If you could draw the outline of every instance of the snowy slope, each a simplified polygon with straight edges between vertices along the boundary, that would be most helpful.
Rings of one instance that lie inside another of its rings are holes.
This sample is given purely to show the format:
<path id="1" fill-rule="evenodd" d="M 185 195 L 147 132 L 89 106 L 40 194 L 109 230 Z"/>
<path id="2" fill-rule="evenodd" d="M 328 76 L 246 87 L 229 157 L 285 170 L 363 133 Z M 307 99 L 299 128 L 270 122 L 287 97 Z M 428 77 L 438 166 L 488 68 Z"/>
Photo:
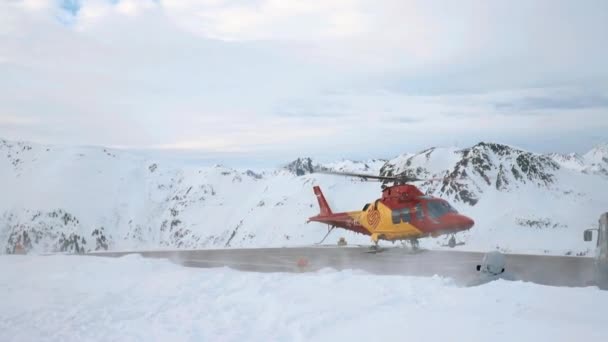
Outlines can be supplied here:
<path id="1" fill-rule="evenodd" d="M 26 247 L 38 252 L 103 249 L 104 242 L 111 249 L 152 248 L 164 247 L 181 248 L 256 246 L 280 246 L 286 244 L 310 244 L 317 241 L 326 229 L 322 226 L 305 224 L 307 218 L 317 213 L 317 205 L 311 189 L 313 184 L 321 181 L 329 195 L 335 191 L 350 198 L 335 204 L 336 211 L 360 207 L 363 201 L 377 195 L 377 184 L 366 184 L 352 188 L 353 180 L 313 175 L 298 176 L 301 170 L 278 170 L 268 173 L 259 173 L 249 170 L 236 170 L 222 166 L 198 167 L 146 159 L 126 152 L 93 147 L 89 148 L 62 148 L 4 141 L 0 143 L 0 174 L 4 195 L 0 197 L 1 218 L 0 227 L 0 239 L 3 251 L 11 252 L 16 241 L 27 235 Z"/>
<path id="2" fill-rule="evenodd" d="M 497 281 L 477 287 L 457 287 L 450 279 L 369 275 L 361 272 L 324 270 L 316 273 L 247 273 L 223 268 L 211 269 L 185 268 L 164 261 L 130 256 L 116 259 L 79 256 L 0 256 L 0 267 L 5 275 L 0 280 L 0 287 L 5 295 L 0 306 L 0 340 L 5 341 L 394 341 L 398 340 L 429 341 L 606 341 L 608 330 L 605 320 L 608 312 L 608 292 L 594 288 L 559 288 L 520 282 Z"/>
<path id="3" fill-rule="evenodd" d="M 608 157 L 605 147 L 600 146 L 581 157 L 582 167 L 569 167 L 555 155 L 540 155 L 500 144 L 481 143 L 469 148 L 432 148 L 416 154 L 405 154 L 389 161 L 373 160 L 362 162 L 344 160 L 321 165 L 308 158 L 300 158 L 279 169 L 270 171 L 238 170 L 222 166 L 202 166 L 163 160 L 151 160 L 133 152 L 95 147 L 67 147 L 45 146 L 20 142 L 0 141 L 0 184 L 4 190 L 0 200 L 0 251 L 12 253 L 18 242 L 31 252 L 84 251 L 103 249 L 202 248 L 308 245 L 320 240 L 327 228 L 318 224 L 306 224 L 306 219 L 319 211 L 311 187 L 320 184 L 334 211 L 355 210 L 379 196 L 382 184 L 313 173 L 319 169 L 389 174 L 407 172 L 420 177 L 438 178 L 442 181 L 419 184 L 424 191 L 450 200 L 457 209 L 476 220 L 476 227 L 458 237 L 467 244 L 458 248 L 486 251 L 497 248 L 509 251 L 564 254 L 588 253 L 594 246 L 581 240 L 582 231 L 595 224 L 600 214 L 608 209 L 608 177 L 600 171 L 594 172 Z M 332 244 L 342 235 L 351 243 L 370 243 L 367 237 L 340 230 L 326 241 Z M 446 241 L 442 238 L 422 240 L 422 247 L 438 248 Z"/>
<path id="4" fill-rule="evenodd" d="M 590 174 L 594 174 L 608 176 L 608 144 L 599 144 L 583 155 L 575 154 L 577 153 L 563 154 L 559 154 L 557 153 L 551 154 L 551 157 L 562 166 L 566 168 Z"/>

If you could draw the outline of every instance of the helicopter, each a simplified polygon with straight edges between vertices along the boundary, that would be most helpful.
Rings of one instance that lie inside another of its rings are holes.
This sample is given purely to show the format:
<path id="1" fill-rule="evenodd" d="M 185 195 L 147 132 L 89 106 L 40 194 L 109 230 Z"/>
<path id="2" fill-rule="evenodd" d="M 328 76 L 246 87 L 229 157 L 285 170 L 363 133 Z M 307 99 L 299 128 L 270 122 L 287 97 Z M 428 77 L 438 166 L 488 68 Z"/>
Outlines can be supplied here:
<path id="1" fill-rule="evenodd" d="M 457 245 L 454 233 L 471 229 L 474 225 L 474 220 L 459 213 L 445 200 L 425 194 L 415 186 L 409 183 L 421 181 L 433 181 L 404 175 L 388 176 L 379 176 L 364 174 L 344 172 L 322 171 L 320 173 L 359 178 L 366 181 L 374 180 L 395 183 L 383 189 L 381 198 L 369 203 L 365 204 L 362 210 L 337 213 L 333 213 L 319 186 L 314 186 L 313 190 L 319 203 L 320 211 L 318 215 L 309 218 L 307 222 L 319 222 L 329 225 L 328 232 L 319 244 L 323 242 L 335 228 L 341 228 L 370 236 L 373 244 L 370 248 L 374 251 L 379 251 L 378 242 L 382 240 L 387 241 L 409 241 L 416 250 L 418 246 L 418 239 L 426 237 L 437 237 L 443 235 L 451 235 L 447 246 L 452 248 Z"/>

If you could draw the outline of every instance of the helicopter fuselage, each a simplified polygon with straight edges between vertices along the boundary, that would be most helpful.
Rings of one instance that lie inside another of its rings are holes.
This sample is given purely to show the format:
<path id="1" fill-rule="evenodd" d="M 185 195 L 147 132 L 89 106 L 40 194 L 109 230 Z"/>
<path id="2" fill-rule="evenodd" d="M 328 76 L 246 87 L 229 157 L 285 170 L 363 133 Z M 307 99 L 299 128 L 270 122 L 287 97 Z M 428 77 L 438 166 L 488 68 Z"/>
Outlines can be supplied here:
<path id="1" fill-rule="evenodd" d="M 339 213 L 332 213 L 319 187 L 314 188 L 322 211 L 319 215 L 309 218 L 309 221 L 325 223 L 331 226 L 342 228 L 371 236 L 372 241 L 384 240 L 391 241 L 416 239 L 431 236 L 435 237 L 446 234 L 453 234 L 457 232 L 470 229 L 474 224 L 473 220 L 459 213 L 446 201 L 442 199 L 425 195 L 415 186 L 407 184 L 389 187 L 383 190 L 381 198 L 365 205 L 363 210 Z"/>

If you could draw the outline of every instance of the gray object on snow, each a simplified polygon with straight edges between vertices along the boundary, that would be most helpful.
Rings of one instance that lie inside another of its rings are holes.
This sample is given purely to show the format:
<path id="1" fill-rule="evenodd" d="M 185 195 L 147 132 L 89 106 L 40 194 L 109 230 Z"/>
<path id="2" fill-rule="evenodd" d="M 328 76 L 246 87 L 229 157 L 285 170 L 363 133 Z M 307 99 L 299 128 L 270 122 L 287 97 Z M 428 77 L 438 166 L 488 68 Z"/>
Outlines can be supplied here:
<path id="1" fill-rule="evenodd" d="M 584 241 L 593 241 L 593 231 L 598 231 L 594 262 L 594 277 L 595 283 L 599 288 L 608 290 L 608 213 L 605 213 L 600 216 L 598 228 L 587 229 L 584 233 Z"/>
<path id="2" fill-rule="evenodd" d="M 474 281 L 469 284 L 469 286 L 475 286 L 480 285 L 499 279 L 511 280 L 515 280 L 513 276 L 506 272 L 506 265 L 505 256 L 501 253 L 497 251 L 492 251 L 484 255 L 481 265 L 477 265 L 478 277 Z"/>

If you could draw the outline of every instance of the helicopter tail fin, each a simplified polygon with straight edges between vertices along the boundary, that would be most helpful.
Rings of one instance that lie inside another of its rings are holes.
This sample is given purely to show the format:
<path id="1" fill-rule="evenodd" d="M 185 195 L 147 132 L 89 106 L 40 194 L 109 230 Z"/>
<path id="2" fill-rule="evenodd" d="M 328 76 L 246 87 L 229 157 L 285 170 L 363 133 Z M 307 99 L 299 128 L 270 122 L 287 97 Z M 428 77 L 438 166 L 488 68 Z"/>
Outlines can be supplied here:
<path id="1" fill-rule="evenodd" d="M 327 216 L 332 215 L 332 212 L 321 190 L 319 186 L 314 186 L 313 189 L 318 201 L 320 209 L 320 213 L 319 216 Z"/>

